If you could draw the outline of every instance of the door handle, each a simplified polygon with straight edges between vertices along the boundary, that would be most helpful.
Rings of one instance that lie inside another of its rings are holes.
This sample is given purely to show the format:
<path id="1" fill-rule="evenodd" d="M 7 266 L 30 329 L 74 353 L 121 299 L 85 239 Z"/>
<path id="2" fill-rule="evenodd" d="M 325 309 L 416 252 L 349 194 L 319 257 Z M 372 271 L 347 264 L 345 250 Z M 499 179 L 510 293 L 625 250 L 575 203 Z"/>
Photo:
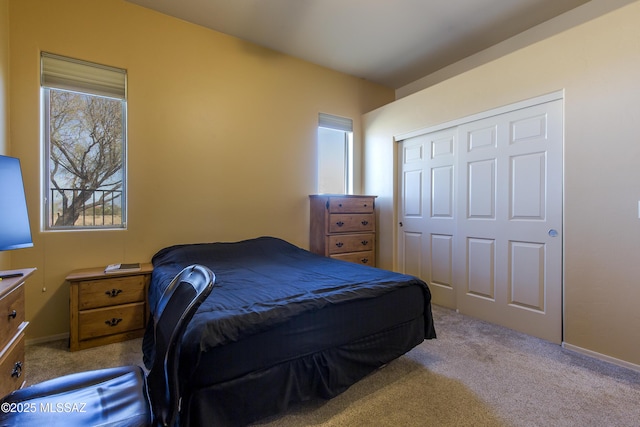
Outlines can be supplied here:
<path id="1" fill-rule="evenodd" d="M 558 232 L 556 229 L 549 229 L 548 231 L 548 235 L 551 237 L 557 237 L 559 233 Z"/>

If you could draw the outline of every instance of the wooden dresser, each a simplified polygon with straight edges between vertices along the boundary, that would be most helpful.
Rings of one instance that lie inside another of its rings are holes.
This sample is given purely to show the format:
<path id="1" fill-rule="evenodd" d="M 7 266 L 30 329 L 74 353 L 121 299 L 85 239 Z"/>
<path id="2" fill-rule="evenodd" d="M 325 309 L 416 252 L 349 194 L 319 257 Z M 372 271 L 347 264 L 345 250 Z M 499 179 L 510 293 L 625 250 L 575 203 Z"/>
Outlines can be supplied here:
<path id="1" fill-rule="evenodd" d="M 65 279 L 70 282 L 70 350 L 74 351 L 140 337 L 144 335 L 147 320 L 149 313 L 147 294 L 153 268 L 151 263 L 140 264 L 140 270 L 105 274 L 104 267 L 78 270 L 71 272 Z"/>
<path id="2" fill-rule="evenodd" d="M 4 396 L 14 390 L 23 387 L 26 381 L 25 349 L 24 345 L 25 330 L 29 323 L 25 319 L 25 280 L 37 269 L 32 269 L 4 271 L 1 274 L 21 274 L 21 276 L 4 279 L 0 281 L 0 350 L 0 396 Z"/>
<path id="3" fill-rule="evenodd" d="M 375 212 L 375 196 L 357 195 L 321 195 L 310 195 L 310 250 L 317 254 L 371 266 L 375 266 L 375 241 L 376 235 Z"/>

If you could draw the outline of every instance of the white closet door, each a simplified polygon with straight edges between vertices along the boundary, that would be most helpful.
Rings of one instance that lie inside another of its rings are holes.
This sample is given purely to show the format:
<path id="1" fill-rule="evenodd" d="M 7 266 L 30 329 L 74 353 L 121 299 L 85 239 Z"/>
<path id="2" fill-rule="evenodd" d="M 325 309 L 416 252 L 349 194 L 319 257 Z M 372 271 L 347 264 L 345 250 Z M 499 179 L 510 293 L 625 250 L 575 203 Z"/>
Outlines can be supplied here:
<path id="1" fill-rule="evenodd" d="M 429 283 L 435 304 L 459 309 L 463 313 L 558 343 L 562 341 L 562 191 L 563 161 L 562 100 L 555 100 L 465 123 L 452 128 L 406 139 L 400 143 L 398 259 L 401 271 L 420 277 Z"/>
<path id="2" fill-rule="evenodd" d="M 562 101 L 554 101 L 462 125 L 458 129 L 460 148 L 458 159 L 459 169 L 459 216 L 456 233 L 456 259 L 459 267 L 455 274 L 458 308 L 460 312 L 537 336 L 560 344 L 562 336 Z"/>
<path id="3" fill-rule="evenodd" d="M 404 272 L 421 278 L 429 283 L 434 303 L 454 309 L 456 295 L 453 285 L 453 242 L 455 226 L 455 202 L 454 198 L 456 129 L 452 128 L 402 141 L 399 159 L 401 175 L 399 181 L 401 198 L 398 233 L 399 239 L 399 254 L 400 268 Z"/>

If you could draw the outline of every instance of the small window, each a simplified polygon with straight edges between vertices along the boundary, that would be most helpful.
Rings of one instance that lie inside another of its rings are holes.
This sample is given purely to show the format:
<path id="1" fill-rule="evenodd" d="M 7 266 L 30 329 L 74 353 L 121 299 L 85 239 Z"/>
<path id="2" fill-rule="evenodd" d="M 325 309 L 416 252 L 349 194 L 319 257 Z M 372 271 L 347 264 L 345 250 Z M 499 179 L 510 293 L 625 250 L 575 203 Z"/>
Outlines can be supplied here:
<path id="1" fill-rule="evenodd" d="M 99 229 L 126 228 L 126 71 L 120 69 L 50 54 L 41 53 L 41 81 L 43 116 L 44 174 L 44 229 Z"/>
<path id="2" fill-rule="evenodd" d="M 347 194 L 353 194 L 353 142 L 352 123 L 351 119 L 320 113 L 318 129 L 318 193 Z"/>

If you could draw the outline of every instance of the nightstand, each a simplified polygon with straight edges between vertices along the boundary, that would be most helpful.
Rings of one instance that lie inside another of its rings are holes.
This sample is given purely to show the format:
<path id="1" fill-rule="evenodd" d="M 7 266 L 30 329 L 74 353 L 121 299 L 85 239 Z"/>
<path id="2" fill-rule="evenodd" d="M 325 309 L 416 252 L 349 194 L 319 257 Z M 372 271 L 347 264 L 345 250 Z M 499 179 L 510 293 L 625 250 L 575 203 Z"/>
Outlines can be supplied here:
<path id="1" fill-rule="evenodd" d="M 3 396 L 16 389 L 22 388 L 26 381 L 25 351 L 24 342 L 25 330 L 29 323 L 25 319 L 25 296 L 24 285 L 25 281 L 36 269 L 32 268 L 20 270 L 3 271 L 2 274 L 20 274 L 20 276 L 0 280 L 0 396 Z"/>
<path id="2" fill-rule="evenodd" d="M 143 337 L 149 312 L 147 294 L 153 268 L 151 263 L 140 264 L 140 270 L 105 274 L 104 267 L 76 270 L 71 272 L 65 279 L 70 282 L 70 350 L 74 351 L 131 339 Z"/>

